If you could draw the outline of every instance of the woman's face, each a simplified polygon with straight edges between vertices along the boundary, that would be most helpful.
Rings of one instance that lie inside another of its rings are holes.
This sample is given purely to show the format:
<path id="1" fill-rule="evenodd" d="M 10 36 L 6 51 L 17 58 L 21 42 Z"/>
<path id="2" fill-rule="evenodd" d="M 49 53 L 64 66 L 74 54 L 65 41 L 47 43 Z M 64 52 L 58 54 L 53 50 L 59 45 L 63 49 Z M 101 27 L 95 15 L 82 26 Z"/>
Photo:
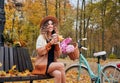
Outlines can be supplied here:
<path id="1" fill-rule="evenodd" d="M 47 28 L 49 32 L 52 32 L 53 30 L 53 23 L 50 19 L 48 22 Z"/>

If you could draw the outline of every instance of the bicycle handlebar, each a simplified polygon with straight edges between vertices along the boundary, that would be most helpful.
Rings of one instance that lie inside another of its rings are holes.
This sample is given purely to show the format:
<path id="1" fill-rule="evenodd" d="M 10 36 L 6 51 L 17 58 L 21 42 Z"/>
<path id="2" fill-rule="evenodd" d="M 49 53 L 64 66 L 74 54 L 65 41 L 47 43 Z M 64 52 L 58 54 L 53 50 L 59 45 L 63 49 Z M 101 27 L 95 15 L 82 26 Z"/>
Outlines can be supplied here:
<path id="1" fill-rule="evenodd" d="M 86 38 L 81 38 L 83 39 L 79 39 L 78 42 L 83 41 L 88 39 Z"/>
<path id="2" fill-rule="evenodd" d="M 83 41 L 87 40 L 87 38 L 81 38 L 83 39 L 79 39 L 78 42 L 78 47 L 84 49 L 82 50 L 87 50 L 88 48 L 82 46 L 80 42 Z"/>
<path id="3" fill-rule="evenodd" d="M 78 48 L 80 48 L 84 50 L 88 50 L 88 48 L 84 47 L 81 45 L 81 41 L 87 40 L 87 38 L 81 38 L 83 39 L 79 39 L 78 42 Z M 105 60 L 106 60 L 106 56 L 102 56 L 102 59 Z"/>
<path id="4" fill-rule="evenodd" d="M 81 39 L 82 41 L 87 40 L 87 38 L 83 38 Z"/>
<path id="5" fill-rule="evenodd" d="M 84 47 L 80 47 L 84 50 L 88 50 L 88 48 Z"/>

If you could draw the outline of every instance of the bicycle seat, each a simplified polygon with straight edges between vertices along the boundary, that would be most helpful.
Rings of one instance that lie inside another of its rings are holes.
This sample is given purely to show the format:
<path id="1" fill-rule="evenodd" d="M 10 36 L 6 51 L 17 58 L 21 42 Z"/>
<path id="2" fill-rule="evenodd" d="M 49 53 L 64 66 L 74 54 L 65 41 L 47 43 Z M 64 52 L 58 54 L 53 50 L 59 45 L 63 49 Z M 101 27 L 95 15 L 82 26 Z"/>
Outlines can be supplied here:
<path id="1" fill-rule="evenodd" d="M 99 51 L 101 52 L 97 52 L 93 54 L 95 57 L 106 55 L 106 51 Z"/>

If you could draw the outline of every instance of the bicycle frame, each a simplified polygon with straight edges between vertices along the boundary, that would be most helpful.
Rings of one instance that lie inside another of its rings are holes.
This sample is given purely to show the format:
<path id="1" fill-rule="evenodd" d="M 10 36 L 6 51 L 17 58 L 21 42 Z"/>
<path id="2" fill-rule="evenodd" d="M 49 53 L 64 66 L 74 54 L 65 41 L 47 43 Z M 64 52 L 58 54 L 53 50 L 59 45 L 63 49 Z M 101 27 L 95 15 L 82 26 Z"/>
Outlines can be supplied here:
<path id="1" fill-rule="evenodd" d="M 92 71 L 88 62 L 86 59 L 83 55 L 82 53 L 80 53 L 80 58 L 79 58 L 79 74 L 78 77 L 80 77 L 80 72 L 81 72 L 81 65 L 84 64 L 85 66 L 88 69 L 88 72 L 92 81 L 94 80 L 95 81 L 95 83 L 101 83 L 101 74 L 103 74 L 104 77 L 105 77 L 106 80 L 108 80 L 109 83 L 110 83 L 109 79 L 107 78 L 107 76 L 102 72 L 102 67 L 101 67 L 100 63 L 97 63 L 98 69 L 97 69 L 97 75 L 93 73 L 93 71 Z M 79 78 L 78 79 L 79 79 Z"/>

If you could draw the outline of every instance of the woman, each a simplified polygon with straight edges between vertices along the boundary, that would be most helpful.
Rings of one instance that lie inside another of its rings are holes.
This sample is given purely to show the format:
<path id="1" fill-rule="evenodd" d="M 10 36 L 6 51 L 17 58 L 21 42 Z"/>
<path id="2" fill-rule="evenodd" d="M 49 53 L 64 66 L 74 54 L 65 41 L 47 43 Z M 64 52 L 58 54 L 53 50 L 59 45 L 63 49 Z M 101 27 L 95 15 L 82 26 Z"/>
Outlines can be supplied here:
<path id="1" fill-rule="evenodd" d="M 56 83 L 65 83 L 65 73 L 64 64 L 60 62 L 57 62 L 57 58 L 60 56 L 61 52 L 61 50 L 59 46 L 58 37 L 58 28 L 57 30 L 58 21 L 55 17 L 49 16 L 46 17 L 41 21 L 40 26 L 40 34 L 37 40 L 36 45 L 36 49 L 38 54 L 36 58 L 35 64 L 35 68 L 32 73 L 35 74 L 45 74 L 49 75 L 54 76 L 55 82 Z"/>

